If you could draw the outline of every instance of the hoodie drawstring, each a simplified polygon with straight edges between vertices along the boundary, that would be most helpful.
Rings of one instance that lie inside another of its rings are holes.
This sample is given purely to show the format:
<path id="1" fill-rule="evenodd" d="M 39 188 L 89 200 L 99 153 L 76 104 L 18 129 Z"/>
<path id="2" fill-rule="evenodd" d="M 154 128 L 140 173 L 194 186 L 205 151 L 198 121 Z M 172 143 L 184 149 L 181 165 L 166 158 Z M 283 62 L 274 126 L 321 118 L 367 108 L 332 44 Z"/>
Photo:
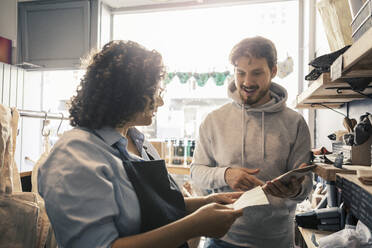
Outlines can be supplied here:
<path id="1" fill-rule="evenodd" d="M 264 111 L 260 112 L 262 113 L 262 122 L 261 135 L 262 151 L 262 160 L 265 160 L 265 139 L 264 135 L 265 129 L 265 123 L 264 119 L 265 115 Z"/>
<path id="2" fill-rule="evenodd" d="M 262 124 L 261 131 L 261 148 L 262 160 L 265 160 L 265 113 L 263 110 L 261 113 L 261 120 Z M 244 127 L 245 121 L 245 116 L 244 112 L 245 110 L 245 106 L 243 103 L 241 106 L 241 111 L 242 131 L 242 165 L 244 168 L 244 154 L 245 148 L 244 150 L 245 142 L 245 132 L 246 128 Z"/>
<path id="3" fill-rule="evenodd" d="M 241 119 L 242 135 L 242 139 L 241 144 L 242 142 L 241 153 L 241 157 L 242 165 L 244 168 L 245 158 L 244 160 L 245 154 L 245 129 L 246 131 L 245 124 L 245 112 L 244 114 L 245 109 L 245 105 L 243 103 L 241 106 Z M 261 133 L 261 149 L 262 159 L 264 162 L 265 158 L 265 113 L 263 110 L 261 113 L 261 120 L 262 124 Z"/>
<path id="4" fill-rule="evenodd" d="M 241 159 L 243 168 L 244 166 L 245 168 L 244 163 L 245 161 L 244 160 L 245 140 L 245 130 L 246 128 L 244 127 L 245 123 L 245 117 L 244 110 L 245 112 L 245 107 L 244 102 L 241 106 L 241 118 L 242 126 L 241 124 L 242 128 L 242 150 L 241 154 L 242 158 Z"/>

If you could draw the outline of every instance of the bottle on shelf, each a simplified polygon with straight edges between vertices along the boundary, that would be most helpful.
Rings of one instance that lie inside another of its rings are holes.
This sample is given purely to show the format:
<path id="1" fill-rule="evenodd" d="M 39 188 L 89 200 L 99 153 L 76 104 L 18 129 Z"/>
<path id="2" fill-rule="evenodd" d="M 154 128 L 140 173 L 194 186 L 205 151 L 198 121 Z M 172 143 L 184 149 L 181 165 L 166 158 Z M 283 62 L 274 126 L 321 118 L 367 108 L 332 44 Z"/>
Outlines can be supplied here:
<path id="1" fill-rule="evenodd" d="M 190 152 L 191 140 L 188 139 L 186 143 L 185 144 L 185 164 L 188 165 L 189 165 L 191 161 L 190 160 Z"/>
<path id="2" fill-rule="evenodd" d="M 176 140 L 176 142 L 174 144 L 174 155 L 173 164 L 178 165 L 182 165 L 184 162 L 184 152 L 185 152 L 183 140 L 179 139 L 180 140 Z"/>
<path id="3" fill-rule="evenodd" d="M 187 141 L 186 152 L 186 164 L 189 165 L 191 164 L 192 160 L 195 147 L 195 141 L 193 140 L 189 140 Z"/>
<path id="4" fill-rule="evenodd" d="M 192 159 L 194 153 L 195 147 L 195 140 L 192 140 L 190 148 L 190 155 Z"/>

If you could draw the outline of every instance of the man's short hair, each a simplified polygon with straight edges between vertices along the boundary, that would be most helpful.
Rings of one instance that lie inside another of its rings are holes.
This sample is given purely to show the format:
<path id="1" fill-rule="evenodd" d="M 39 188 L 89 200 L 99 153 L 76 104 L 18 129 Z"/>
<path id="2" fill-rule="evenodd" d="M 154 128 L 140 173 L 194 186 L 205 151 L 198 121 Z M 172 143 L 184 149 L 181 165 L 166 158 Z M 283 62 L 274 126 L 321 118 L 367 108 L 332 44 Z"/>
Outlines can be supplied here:
<path id="1" fill-rule="evenodd" d="M 277 64 L 277 52 L 274 43 L 268 39 L 263 37 L 257 36 L 256 37 L 248 38 L 242 40 L 233 47 L 230 53 L 229 57 L 231 64 L 235 66 L 238 59 L 243 56 L 246 57 L 265 58 L 271 71 L 275 64 Z"/>

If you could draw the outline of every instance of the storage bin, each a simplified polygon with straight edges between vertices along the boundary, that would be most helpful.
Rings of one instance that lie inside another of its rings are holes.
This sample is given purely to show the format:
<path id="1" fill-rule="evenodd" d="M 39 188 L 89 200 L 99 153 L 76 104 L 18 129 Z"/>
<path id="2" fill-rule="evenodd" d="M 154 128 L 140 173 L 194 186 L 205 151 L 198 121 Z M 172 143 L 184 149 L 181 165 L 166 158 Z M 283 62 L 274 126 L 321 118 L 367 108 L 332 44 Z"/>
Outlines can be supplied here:
<path id="1" fill-rule="evenodd" d="M 360 38 L 367 30 L 372 27 L 372 1 L 370 0 L 369 0 L 365 2 L 365 3 L 358 12 L 353 20 L 351 24 L 353 42 L 354 42 Z"/>
<path id="2" fill-rule="evenodd" d="M 344 156 L 344 161 L 351 161 L 352 166 L 353 165 L 371 165 L 371 160 L 372 154 L 371 150 L 372 136 L 366 142 L 360 145 L 356 146 L 348 146 L 346 145 L 342 142 L 333 142 L 332 145 L 332 151 L 334 154 L 338 154 L 339 152 L 343 152 Z"/>

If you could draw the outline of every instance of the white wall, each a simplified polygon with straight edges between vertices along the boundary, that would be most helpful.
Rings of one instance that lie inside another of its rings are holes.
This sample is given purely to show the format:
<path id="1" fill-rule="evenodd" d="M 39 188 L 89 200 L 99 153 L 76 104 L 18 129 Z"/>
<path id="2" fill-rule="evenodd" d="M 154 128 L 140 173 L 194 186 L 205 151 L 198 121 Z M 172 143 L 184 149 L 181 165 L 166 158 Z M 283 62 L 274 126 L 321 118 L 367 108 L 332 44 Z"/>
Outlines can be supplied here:
<path id="1" fill-rule="evenodd" d="M 12 40 L 12 43 L 13 47 L 16 47 L 17 33 L 17 1 L 15 0 L 1 0 L 0 3 L 0 36 L 7 38 Z"/>

